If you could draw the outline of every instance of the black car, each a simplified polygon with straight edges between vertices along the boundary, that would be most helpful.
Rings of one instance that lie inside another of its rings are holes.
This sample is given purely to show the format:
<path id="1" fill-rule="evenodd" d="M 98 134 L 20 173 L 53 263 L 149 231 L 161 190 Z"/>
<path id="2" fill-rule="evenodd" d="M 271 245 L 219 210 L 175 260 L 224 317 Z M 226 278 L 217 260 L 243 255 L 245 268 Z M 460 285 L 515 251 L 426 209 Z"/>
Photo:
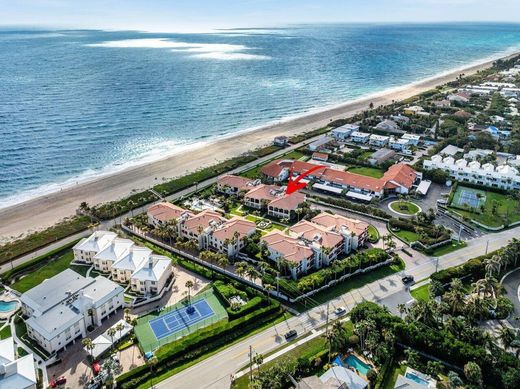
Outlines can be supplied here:
<path id="1" fill-rule="evenodd" d="M 405 276 L 401 278 L 403 279 L 402 280 L 403 284 L 408 285 L 413 283 L 414 281 L 414 277 L 412 276 Z"/>
<path id="2" fill-rule="evenodd" d="M 289 331 L 284 335 L 284 336 L 287 341 L 297 336 L 297 331 L 293 329 Z"/>

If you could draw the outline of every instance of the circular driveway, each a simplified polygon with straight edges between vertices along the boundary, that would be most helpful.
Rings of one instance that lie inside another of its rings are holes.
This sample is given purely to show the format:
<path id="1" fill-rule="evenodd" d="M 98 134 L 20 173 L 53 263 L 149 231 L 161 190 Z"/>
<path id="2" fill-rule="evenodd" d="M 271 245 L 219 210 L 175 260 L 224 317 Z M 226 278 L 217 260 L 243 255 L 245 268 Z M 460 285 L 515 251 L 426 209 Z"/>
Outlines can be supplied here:
<path id="1" fill-rule="evenodd" d="M 417 204 L 413 202 L 409 201 L 402 201 L 404 204 L 408 203 L 412 204 L 418 208 L 418 211 L 414 213 L 403 213 L 399 212 L 392 207 L 392 205 L 399 204 L 402 200 L 396 200 L 389 203 L 388 204 L 388 209 L 392 212 L 400 216 L 409 217 L 413 216 L 419 213 L 420 212 L 422 212 L 422 208 Z"/>

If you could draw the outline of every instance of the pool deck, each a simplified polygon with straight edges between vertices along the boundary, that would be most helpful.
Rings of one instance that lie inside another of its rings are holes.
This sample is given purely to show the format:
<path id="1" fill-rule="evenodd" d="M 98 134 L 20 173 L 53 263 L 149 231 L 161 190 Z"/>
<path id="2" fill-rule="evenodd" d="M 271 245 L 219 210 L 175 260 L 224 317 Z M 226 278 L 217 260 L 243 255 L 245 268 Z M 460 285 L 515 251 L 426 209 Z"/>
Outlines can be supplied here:
<path id="1" fill-rule="evenodd" d="M 11 310 L 7 311 L 0 311 L 0 319 L 5 320 L 9 319 L 15 312 L 19 309 L 20 305 L 19 299 L 13 293 L 8 290 L 5 290 L 4 292 L 0 294 L 0 302 L 5 302 L 7 303 L 12 302 L 16 302 L 17 304 L 15 308 Z"/>

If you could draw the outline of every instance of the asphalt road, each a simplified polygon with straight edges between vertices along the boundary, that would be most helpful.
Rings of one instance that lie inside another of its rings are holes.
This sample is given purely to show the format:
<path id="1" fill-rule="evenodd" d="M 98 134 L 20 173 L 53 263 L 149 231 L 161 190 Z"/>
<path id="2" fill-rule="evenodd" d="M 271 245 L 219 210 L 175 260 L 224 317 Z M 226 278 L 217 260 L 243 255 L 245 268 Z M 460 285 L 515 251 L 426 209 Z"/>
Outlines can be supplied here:
<path id="1" fill-rule="evenodd" d="M 244 340 L 155 385 L 158 388 L 230 388 L 230 375 L 238 371 L 249 362 L 248 354 L 250 344 L 255 352 L 264 354 L 277 348 L 284 342 L 283 335 L 289 328 L 297 330 L 300 336 L 325 324 L 327 304 L 323 304 Z M 471 240 L 466 247 L 440 257 L 432 259 L 424 256 L 410 258 L 404 255 L 402 256 L 407 264 L 406 273 L 414 276 L 417 281 L 428 277 L 437 270 L 461 264 L 474 257 L 484 254 L 487 248 L 490 252 L 506 245 L 510 239 L 517 236 L 520 232 L 520 227 L 509 230 Z M 330 301 L 329 308 L 329 317 L 334 317 L 333 310 L 338 306 L 343 306 L 350 310 L 357 304 L 365 300 L 373 301 L 384 304 L 387 300 L 393 309 L 400 303 L 407 303 L 410 299 L 401 281 L 402 274 L 398 273 L 368 284 L 363 287 L 349 292 Z"/>
<path id="2" fill-rule="evenodd" d="M 502 284 L 506 290 L 507 296 L 513 303 L 514 307 L 514 311 L 508 319 L 509 323 L 516 328 L 520 329 L 520 320 L 515 319 L 520 316 L 520 269 L 516 270 L 511 272 L 505 276 L 502 280 Z"/>

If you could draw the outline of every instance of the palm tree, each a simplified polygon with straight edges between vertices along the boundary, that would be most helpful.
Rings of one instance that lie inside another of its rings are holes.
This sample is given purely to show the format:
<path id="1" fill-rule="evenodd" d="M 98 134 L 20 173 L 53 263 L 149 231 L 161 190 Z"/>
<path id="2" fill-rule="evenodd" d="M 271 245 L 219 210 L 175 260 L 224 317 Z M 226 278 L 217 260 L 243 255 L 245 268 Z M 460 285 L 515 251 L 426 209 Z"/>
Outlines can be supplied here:
<path id="1" fill-rule="evenodd" d="M 114 345 L 114 341 L 113 339 L 117 331 L 116 330 L 114 327 L 112 327 L 107 330 L 107 335 L 110 337 L 111 341 L 111 349 Z"/>
<path id="2" fill-rule="evenodd" d="M 460 279 L 454 278 L 450 284 L 450 290 L 443 295 L 443 301 L 447 303 L 451 310 L 452 314 L 459 312 L 463 310 L 465 304 L 464 300 L 465 298 L 465 294 L 463 285 Z"/>
<path id="3" fill-rule="evenodd" d="M 126 203 L 126 205 L 128 209 L 131 213 L 131 217 L 133 217 L 133 211 L 136 204 L 133 200 L 128 200 Z"/>
<path id="4" fill-rule="evenodd" d="M 217 263 L 221 268 L 225 269 L 230 263 L 229 259 L 224 255 L 219 255 L 217 258 Z"/>
<path id="5" fill-rule="evenodd" d="M 449 384 L 451 389 L 455 389 L 463 385 L 463 381 L 462 380 L 457 373 L 453 371 L 449 371 L 448 376 L 447 374 Z"/>
<path id="6" fill-rule="evenodd" d="M 486 273 L 492 277 L 495 273 L 499 274 L 500 272 L 501 263 L 498 255 L 494 255 L 490 258 L 486 258 L 484 261 Z"/>
<path id="7" fill-rule="evenodd" d="M 125 308 L 124 311 L 124 315 L 125 319 L 129 324 L 130 320 L 130 308 Z"/>
<path id="8" fill-rule="evenodd" d="M 485 277 L 472 284 L 473 290 L 476 293 L 480 296 L 482 292 L 482 297 L 487 298 L 495 298 L 496 294 L 495 286 L 498 281 L 494 278 L 486 274 Z"/>
<path id="9" fill-rule="evenodd" d="M 249 277 L 252 282 L 254 282 L 254 279 L 259 276 L 259 274 L 257 270 L 251 265 L 248 265 L 246 268 L 246 273 L 248 277 Z"/>
<path id="10" fill-rule="evenodd" d="M 120 340 L 122 336 L 122 332 L 125 328 L 125 325 L 124 327 L 123 323 L 118 323 L 115 328 L 119 333 L 119 338 Z"/>
<path id="11" fill-rule="evenodd" d="M 508 327 L 502 327 L 499 334 L 499 338 L 503 345 L 505 350 L 507 351 L 511 346 L 511 345 L 516 338 L 516 336 L 515 331 Z"/>
<path id="12" fill-rule="evenodd" d="M 257 365 L 257 375 L 260 375 L 260 367 L 264 360 L 264 358 L 262 354 L 258 354 L 257 352 L 253 358 L 253 363 Z"/>
<path id="13" fill-rule="evenodd" d="M 156 365 L 157 365 L 158 361 L 157 357 L 153 356 L 153 357 L 148 360 L 147 360 L 146 364 L 149 366 L 150 370 L 150 376 L 151 388 L 154 388 L 153 381 L 153 370 Z"/>
<path id="14" fill-rule="evenodd" d="M 476 294 L 470 296 L 466 301 L 464 310 L 467 316 L 471 321 L 476 322 L 482 318 L 486 312 L 487 308 L 487 305 L 485 300 L 481 298 Z"/>
<path id="15" fill-rule="evenodd" d="M 345 344 L 346 334 L 346 330 L 339 321 L 335 321 L 332 325 L 330 330 L 325 335 L 328 342 L 329 348 L 328 352 L 329 364 L 331 360 L 331 354 L 333 350 L 336 351 L 340 350 Z"/>
<path id="16" fill-rule="evenodd" d="M 84 338 L 81 342 L 85 349 L 87 349 L 91 358 L 93 358 L 93 356 L 92 352 L 94 348 L 94 345 L 92 339 L 88 338 Z"/>
<path id="17" fill-rule="evenodd" d="M 188 302 L 190 305 L 191 301 L 191 287 L 192 289 L 194 285 L 193 281 L 189 280 L 187 282 L 186 280 L 185 286 L 188 290 Z"/>

